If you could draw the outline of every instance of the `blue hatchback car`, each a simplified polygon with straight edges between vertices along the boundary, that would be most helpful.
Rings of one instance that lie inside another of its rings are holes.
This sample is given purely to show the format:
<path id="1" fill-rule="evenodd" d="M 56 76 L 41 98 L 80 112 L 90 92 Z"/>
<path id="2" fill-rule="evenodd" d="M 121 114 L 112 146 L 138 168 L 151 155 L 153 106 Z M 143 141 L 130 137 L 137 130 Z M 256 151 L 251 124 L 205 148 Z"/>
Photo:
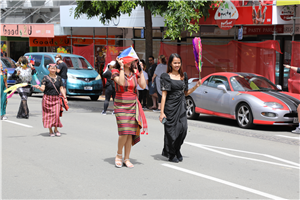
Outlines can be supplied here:
<path id="1" fill-rule="evenodd" d="M 15 84 L 15 80 L 11 79 L 13 78 L 11 77 L 16 67 L 15 62 L 14 60 L 8 57 L 1 57 L 1 62 L 4 69 L 7 69 L 7 81 L 8 87 L 13 85 Z"/>
<path id="2" fill-rule="evenodd" d="M 78 55 L 70 54 L 60 54 L 68 67 L 68 71 L 67 76 L 68 76 L 67 83 L 67 88 L 66 88 L 68 96 L 89 96 L 92 101 L 97 101 L 99 97 L 102 93 L 103 87 L 101 77 L 84 57 Z M 47 67 L 47 65 L 55 63 L 55 57 L 57 53 L 36 52 L 32 53 L 27 53 L 23 56 L 31 56 L 35 61 L 34 67 L 37 71 L 37 75 L 40 83 L 44 76 L 49 74 Z M 40 92 L 36 87 L 33 92 Z M 32 84 L 36 84 L 34 80 L 32 80 Z"/>

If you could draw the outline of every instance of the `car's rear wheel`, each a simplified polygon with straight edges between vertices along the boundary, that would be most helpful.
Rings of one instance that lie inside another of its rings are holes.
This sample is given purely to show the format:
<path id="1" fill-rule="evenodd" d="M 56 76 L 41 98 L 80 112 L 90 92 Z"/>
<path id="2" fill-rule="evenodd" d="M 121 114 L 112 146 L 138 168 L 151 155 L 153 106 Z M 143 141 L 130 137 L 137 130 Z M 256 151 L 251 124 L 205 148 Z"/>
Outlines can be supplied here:
<path id="1" fill-rule="evenodd" d="M 197 119 L 199 116 L 199 114 L 195 112 L 195 104 L 191 97 L 187 97 L 186 99 L 186 103 L 187 109 L 186 114 L 188 119 Z"/>
<path id="2" fill-rule="evenodd" d="M 241 103 L 237 108 L 236 113 L 236 117 L 238 124 L 241 128 L 251 128 L 253 125 L 253 116 L 249 105 L 245 103 Z"/>
<path id="3" fill-rule="evenodd" d="M 91 100 L 93 101 L 97 101 L 99 97 L 99 95 L 92 95 L 94 96 L 90 96 Z"/>

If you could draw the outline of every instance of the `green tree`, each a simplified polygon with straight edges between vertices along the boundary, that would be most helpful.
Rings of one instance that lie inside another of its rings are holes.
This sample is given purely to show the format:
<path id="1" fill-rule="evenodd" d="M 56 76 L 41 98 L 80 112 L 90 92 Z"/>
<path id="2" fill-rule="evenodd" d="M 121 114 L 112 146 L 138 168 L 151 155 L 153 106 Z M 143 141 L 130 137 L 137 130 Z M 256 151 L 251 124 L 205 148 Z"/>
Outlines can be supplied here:
<path id="1" fill-rule="evenodd" d="M 130 14 L 139 5 L 144 8 L 145 22 L 145 32 L 146 46 L 145 50 L 146 54 L 146 58 L 153 54 L 152 37 L 152 15 L 159 15 L 164 16 L 165 20 L 165 24 L 166 30 L 163 38 L 169 38 L 173 40 L 177 39 L 181 40 L 181 35 L 182 31 L 187 31 L 191 34 L 199 31 L 199 27 L 198 23 L 200 18 L 209 16 L 209 10 L 212 5 L 213 8 L 216 2 L 207 0 L 181 1 L 100 1 L 96 0 L 92 1 L 83 1 L 77 1 L 77 6 L 75 10 L 75 18 L 77 18 L 82 14 L 86 14 L 90 18 L 95 16 L 99 16 L 99 20 L 103 23 L 107 22 L 107 21 L 120 16 L 122 14 Z M 193 19 L 196 23 L 190 23 Z"/>

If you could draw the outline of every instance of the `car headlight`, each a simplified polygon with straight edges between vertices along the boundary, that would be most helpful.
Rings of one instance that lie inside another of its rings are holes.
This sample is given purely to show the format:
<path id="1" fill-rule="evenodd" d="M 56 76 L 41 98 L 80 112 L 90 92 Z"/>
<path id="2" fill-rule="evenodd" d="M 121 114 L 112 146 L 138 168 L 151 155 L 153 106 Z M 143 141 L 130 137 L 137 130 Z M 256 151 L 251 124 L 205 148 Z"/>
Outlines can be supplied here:
<path id="1" fill-rule="evenodd" d="M 281 109 L 284 107 L 282 105 L 276 102 L 265 102 L 264 104 L 268 107 L 270 107 L 276 109 Z"/>
<path id="2" fill-rule="evenodd" d="M 75 75 L 67 74 L 69 80 L 70 79 L 77 79 L 77 77 L 73 76 Z"/>
<path id="3" fill-rule="evenodd" d="M 96 80 L 100 80 L 101 78 L 100 74 L 94 79 Z"/>

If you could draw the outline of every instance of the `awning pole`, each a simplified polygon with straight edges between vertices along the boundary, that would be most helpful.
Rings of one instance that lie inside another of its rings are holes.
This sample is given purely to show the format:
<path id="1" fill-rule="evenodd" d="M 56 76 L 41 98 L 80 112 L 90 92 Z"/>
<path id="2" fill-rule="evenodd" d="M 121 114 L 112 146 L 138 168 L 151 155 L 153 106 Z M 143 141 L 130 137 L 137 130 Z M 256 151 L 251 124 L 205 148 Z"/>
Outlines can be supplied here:
<path id="1" fill-rule="evenodd" d="M 296 16 L 296 8 L 297 8 L 295 4 L 294 6 L 294 13 L 293 26 L 292 39 L 292 41 L 294 41 L 295 31 L 295 26 L 296 18 L 295 20 Z"/>
<path id="2" fill-rule="evenodd" d="M 71 39 L 70 37 L 71 41 L 71 55 L 73 53 L 73 49 L 72 38 L 72 26 L 71 29 Z"/>
<path id="3" fill-rule="evenodd" d="M 95 63 L 95 27 L 93 27 L 93 59 Z M 94 66 L 95 68 L 95 64 L 94 62 Z"/>

